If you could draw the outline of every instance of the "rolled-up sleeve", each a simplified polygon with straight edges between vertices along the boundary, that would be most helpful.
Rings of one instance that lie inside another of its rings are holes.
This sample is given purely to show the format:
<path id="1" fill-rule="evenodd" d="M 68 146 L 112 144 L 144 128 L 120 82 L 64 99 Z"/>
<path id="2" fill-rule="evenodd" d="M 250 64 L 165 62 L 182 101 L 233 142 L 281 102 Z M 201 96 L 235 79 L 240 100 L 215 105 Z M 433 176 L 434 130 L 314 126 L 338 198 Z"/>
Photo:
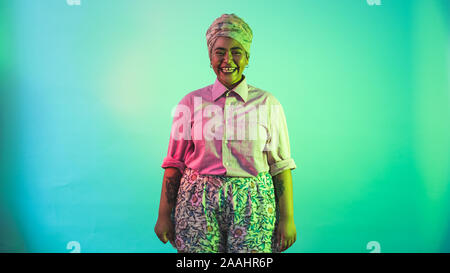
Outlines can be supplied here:
<path id="1" fill-rule="evenodd" d="M 273 103 L 270 108 L 270 117 L 269 121 L 270 125 L 270 130 L 269 147 L 267 150 L 267 156 L 269 167 L 269 171 L 271 176 L 275 176 L 288 169 L 292 170 L 296 168 L 296 165 L 294 161 L 291 157 L 289 140 L 287 124 L 285 116 L 284 111 L 280 103 L 273 97 Z"/>
<path id="2" fill-rule="evenodd" d="M 191 113 L 188 101 L 184 98 L 177 106 L 172 112 L 173 119 L 169 143 L 167 155 L 163 160 L 161 167 L 164 168 L 173 167 L 179 169 L 182 174 L 186 166 L 185 161 L 186 155 L 189 150 L 193 144 L 191 138 L 191 119 L 192 121 Z"/>

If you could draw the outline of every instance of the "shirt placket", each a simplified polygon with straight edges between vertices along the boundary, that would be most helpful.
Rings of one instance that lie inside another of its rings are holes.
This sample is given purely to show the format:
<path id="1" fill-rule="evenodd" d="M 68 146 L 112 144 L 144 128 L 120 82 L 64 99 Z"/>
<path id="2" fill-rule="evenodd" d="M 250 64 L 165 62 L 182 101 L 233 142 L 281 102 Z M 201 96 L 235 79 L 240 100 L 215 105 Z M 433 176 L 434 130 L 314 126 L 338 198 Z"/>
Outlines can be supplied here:
<path id="1" fill-rule="evenodd" d="M 225 167 L 227 170 L 227 172 L 229 172 L 231 168 L 231 158 L 229 145 L 230 145 L 229 141 L 230 137 L 229 134 L 230 132 L 228 127 L 231 121 L 229 120 L 230 116 L 228 114 L 228 108 L 231 106 L 232 102 L 232 96 L 229 95 L 231 91 L 227 91 L 225 95 L 224 114 L 224 129 L 222 143 L 222 162 Z M 231 115 L 232 119 L 233 115 Z"/>

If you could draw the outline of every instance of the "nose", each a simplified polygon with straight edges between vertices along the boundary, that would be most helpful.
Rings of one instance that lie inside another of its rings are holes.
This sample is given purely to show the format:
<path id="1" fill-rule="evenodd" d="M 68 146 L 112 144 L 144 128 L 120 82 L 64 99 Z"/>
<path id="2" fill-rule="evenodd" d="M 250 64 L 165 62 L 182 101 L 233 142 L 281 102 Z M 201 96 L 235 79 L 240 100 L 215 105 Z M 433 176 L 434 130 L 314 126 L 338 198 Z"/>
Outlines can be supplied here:
<path id="1" fill-rule="evenodd" d="M 224 57 L 223 62 L 229 64 L 231 63 L 232 58 L 228 52 L 226 53 L 225 53 Z"/>

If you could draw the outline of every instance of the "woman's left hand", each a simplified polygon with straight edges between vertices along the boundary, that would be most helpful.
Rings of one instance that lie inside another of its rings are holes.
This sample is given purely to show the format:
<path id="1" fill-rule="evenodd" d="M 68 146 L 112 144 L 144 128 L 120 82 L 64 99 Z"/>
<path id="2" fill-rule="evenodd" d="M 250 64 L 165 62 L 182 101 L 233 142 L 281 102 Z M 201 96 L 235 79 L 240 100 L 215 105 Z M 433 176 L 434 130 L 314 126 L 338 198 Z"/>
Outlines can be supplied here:
<path id="1" fill-rule="evenodd" d="M 277 230 L 276 234 L 277 236 L 277 240 L 279 243 L 279 248 L 280 252 L 283 252 L 293 245 L 296 240 L 297 235 L 294 220 L 293 218 L 288 218 L 286 219 L 280 219 Z"/>

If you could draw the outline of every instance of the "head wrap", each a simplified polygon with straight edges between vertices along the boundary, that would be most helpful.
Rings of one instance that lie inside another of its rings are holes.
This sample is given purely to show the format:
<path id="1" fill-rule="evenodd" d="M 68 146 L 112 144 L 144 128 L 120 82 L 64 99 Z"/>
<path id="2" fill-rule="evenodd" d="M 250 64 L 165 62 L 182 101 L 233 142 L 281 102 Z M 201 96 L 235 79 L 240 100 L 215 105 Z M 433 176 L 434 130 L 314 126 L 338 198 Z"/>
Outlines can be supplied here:
<path id="1" fill-rule="evenodd" d="M 248 24 L 240 18 L 234 14 L 224 14 L 216 19 L 214 21 L 208 29 L 206 33 L 207 44 L 210 57 L 211 57 L 211 53 L 216 40 L 220 36 L 233 38 L 241 44 L 249 57 L 250 53 L 250 46 L 252 41 L 253 35 L 252 31 Z"/>

